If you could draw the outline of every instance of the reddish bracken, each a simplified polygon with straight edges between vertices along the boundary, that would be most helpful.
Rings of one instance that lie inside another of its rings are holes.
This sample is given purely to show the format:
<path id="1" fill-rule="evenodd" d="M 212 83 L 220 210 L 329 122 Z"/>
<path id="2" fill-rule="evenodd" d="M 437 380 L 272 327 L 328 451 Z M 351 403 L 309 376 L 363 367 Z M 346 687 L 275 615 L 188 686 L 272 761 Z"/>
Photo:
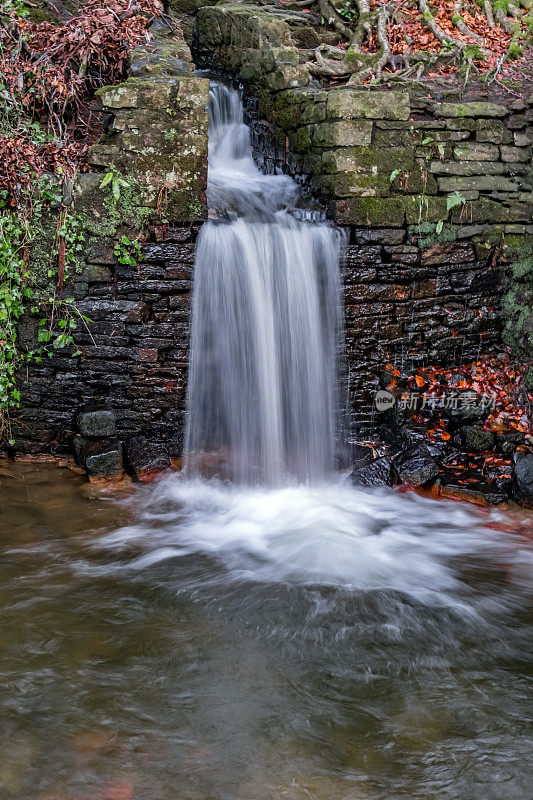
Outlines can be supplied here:
<path id="1" fill-rule="evenodd" d="M 91 0 L 65 24 L 35 23 L 15 16 L 7 17 L 7 23 L 0 27 L 0 72 L 5 89 L 6 111 L 13 130 L 8 134 L 0 134 L 0 190 L 7 191 L 8 205 L 16 207 L 22 190 L 31 184 L 32 177 L 47 171 L 59 174 L 71 174 L 84 166 L 84 157 L 88 148 L 100 135 L 100 123 L 91 99 L 94 91 L 103 85 L 116 83 L 124 78 L 129 50 L 152 38 L 147 28 L 151 19 L 163 9 L 159 0 L 141 0 L 132 4 L 130 0 Z M 40 144 L 27 124 L 32 120 L 39 122 L 42 129 L 54 139 Z"/>

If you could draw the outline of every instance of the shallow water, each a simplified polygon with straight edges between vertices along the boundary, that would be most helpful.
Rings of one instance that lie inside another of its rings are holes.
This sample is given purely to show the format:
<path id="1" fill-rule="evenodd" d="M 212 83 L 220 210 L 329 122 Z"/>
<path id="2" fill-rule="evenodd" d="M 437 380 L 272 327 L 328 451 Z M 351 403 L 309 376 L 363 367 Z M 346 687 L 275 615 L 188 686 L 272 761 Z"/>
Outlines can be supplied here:
<path id="1" fill-rule="evenodd" d="M 21 800 L 207 800 L 297 800 L 518 799 L 530 797 L 531 697 L 532 550 L 520 515 L 511 521 L 500 513 L 385 491 L 360 491 L 338 483 L 315 488 L 290 486 L 276 490 L 241 489 L 171 476 L 123 501 L 90 498 L 81 479 L 53 466 L 0 469 L 2 647 L 0 653 L 0 797 Z"/>

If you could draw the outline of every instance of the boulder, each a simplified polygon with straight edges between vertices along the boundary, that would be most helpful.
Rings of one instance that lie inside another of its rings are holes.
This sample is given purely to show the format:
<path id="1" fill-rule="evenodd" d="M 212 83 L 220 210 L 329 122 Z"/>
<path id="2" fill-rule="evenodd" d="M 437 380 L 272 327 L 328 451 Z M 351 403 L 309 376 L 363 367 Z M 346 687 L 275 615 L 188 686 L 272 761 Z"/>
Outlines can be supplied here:
<path id="1" fill-rule="evenodd" d="M 506 455 L 511 455 L 516 451 L 517 447 L 524 444 L 525 439 L 524 434 L 518 431 L 506 431 L 504 432 L 500 432 L 496 434 L 496 439 L 499 449 Z"/>
<path id="2" fill-rule="evenodd" d="M 367 487 L 374 486 L 393 486 L 395 482 L 394 472 L 391 459 L 386 456 L 373 460 L 370 464 L 355 469 L 349 477 L 354 485 Z"/>
<path id="3" fill-rule="evenodd" d="M 451 478 L 448 480 L 444 479 L 439 486 L 439 496 L 451 500 L 467 502 L 483 506 L 494 506 L 499 505 L 507 501 L 508 496 L 499 488 L 483 482 L 468 484 L 462 484 L 458 483 L 456 478 Z"/>
<path id="4" fill-rule="evenodd" d="M 90 480 L 122 479 L 124 473 L 122 453 L 122 445 L 119 440 L 112 438 L 96 440 L 91 440 L 76 435 L 73 445 L 77 463 L 86 470 Z"/>
<path id="5" fill-rule="evenodd" d="M 524 500 L 529 503 L 533 501 L 533 454 L 519 451 L 514 456 L 513 474 L 514 492 L 516 499 L 520 500 Z"/>
<path id="6" fill-rule="evenodd" d="M 464 444 L 466 449 L 470 452 L 482 452 L 493 449 L 494 444 L 494 435 L 492 432 L 476 426 L 465 426 L 461 431 Z"/>
<path id="7" fill-rule="evenodd" d="M 394 462 L 396 470 L 402 483 L 412 486 L 420 486 L 429 482 L 438 476 L 439 472 L 439 467 L 430 454 L 425 444 L 419 444 L 402 452 L 396 457 Z"/>
<path id="8" fill-rule="evenodd" d="M 163 445 L 153 442 L 142 436 L 137 436 L 128 440 L 125 447 L 126 462 L 128 469 L 135 478 L 140 481 L 145 483 L 151 481 L 155 475 L 163 470 L 170 468 L 171 463 L 169 455 Z"/>

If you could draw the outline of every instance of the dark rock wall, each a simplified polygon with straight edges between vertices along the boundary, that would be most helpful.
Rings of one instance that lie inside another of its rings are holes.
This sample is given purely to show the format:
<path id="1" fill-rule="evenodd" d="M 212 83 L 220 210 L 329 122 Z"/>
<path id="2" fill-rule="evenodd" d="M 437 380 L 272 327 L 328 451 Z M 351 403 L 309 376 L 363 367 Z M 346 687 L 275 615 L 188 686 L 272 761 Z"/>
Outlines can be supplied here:
<path id="1" fill-rule="evenodd" d="M 354 434 L 370 434 L 374 418 L 372 403 L 380 372 L 388 362 L 401 370 L 424 364 L 458 365 L 501 347 L 500 303 L 507 264 L 502 239 L 518 248 L 531 236 L 531 140 L 526 103 L 517 100 L 512 109 L 486 104 L 439 104 L 415 109 L 406 93 L 333 90 L 329 93 L 313 90 L 292 37 L 299 18 L 286 21 L 263 10 L 229 6 L 202 9 L 197 18 L 200 62 L 239 76 L 257 100 L 247 103 L 256 160 L 267 171 L 287 171 L 322 199 L 335 220 L 346 227 L 349 244 L 343 265 L 348 378 Z M 79 176 L 73 191 L 73 207 L 85 230 L 83 262 L 68 291 L 91 322 L 74 333 L 80 355 L 56 354 L 21 375 L 22 406 L 12 429 L 17 451 L 31 453 L 72 451 L 80 412 L 90 405 L 113 409 L 116 425 L 113 434 L 132 462 L 136 441 L 151 442 L 162 460 L 182 455 L 187 370 L 189 300 L 197 227 L 207 212 L 204 193 L 207 162 L 207 78 L 193 74 L 184 43 L 160 34 L 132 60 L 132 78 L 120 86 L 100 91 L 108 134 L 92 151 L 92 165 L 102 171 Z M 122 236 L 143 240 L 150 225 L 154 241 L 143 246 L 145 259 L 133 268 L 120 263 L 114 250 Z M 119 170 L 124 186 L 118 204 L 101 185 L 102 172 Z M 19 338 L 30 346 L 37 321 L 30 316 L 21 325 Z M 464 192 L 464 202 L 448 215 L 447 200 L 453 191 Z"/>
<path id="2" fill-rule="evenodd" d="M 377 387 L 379 374 L 388 362 L 401 371 L 424 365 L 461 365 L 501 347 L 501 325 L 498 312 L 505 273 L 503 265 L 491 266 L 490 252 L 465 241 L 422 249 L 403 240 L 407 232 L 396 229 L 369 229 L 351 228 L 351 240 L 343 266 L 347 357 L 349 375 L 350 405 L 354 430 L 363 433 L 371 432 L 374 420 L 373 397 Z"/>
<path id="3" fill-rule="evenodd" d="M 100 252 L 88 266 L 86 274 L 87 288 L 82 284 L 78 308 L 93 321 L 75 332 L 75 341 L 82 355 L 75 358 L 60 355 L 31 366 L 26 380 L 22 380 L 23 406 L 13 427 L 17 451 L 27 453 L 63 453 L 71 451 L 74 437 L 78 430 L 78 414 L 87 406 L 102 405 L 115 411 L 116 435 L 123 444 L 134 438 L 145 437 L 155 444 L 162 444 L 169 457 L 181 456 L 187 373 L 189 297 L 194 260 L 196 228 L 185 227 L 167 230 L 164 243 L 148 243 L 143 247 L 145 259 L 135 267 L 118 264 L 112 253 Z"/>

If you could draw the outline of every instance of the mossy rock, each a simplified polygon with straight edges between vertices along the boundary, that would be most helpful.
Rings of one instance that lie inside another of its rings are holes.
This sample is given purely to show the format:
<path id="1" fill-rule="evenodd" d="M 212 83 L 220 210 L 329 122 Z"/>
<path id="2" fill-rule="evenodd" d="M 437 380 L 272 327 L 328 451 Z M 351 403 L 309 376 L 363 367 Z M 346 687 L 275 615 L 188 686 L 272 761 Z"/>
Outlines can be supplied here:
<path id="1" fill-rule="evenodd" d="M 362 226 L 389 227 L 402 227 L 405 221 L 406 198 L 390 198 L 358 197 L 337 199 L 332 207 L 335 220 L 338 224 L 350 224 Z"/>
<path id="2" fill-rule="evenodd" d="M 444 103 L 436 107 L 434 111 L 435 116 L 440 117 L 460 117 L 469 118 L 492 117 L 506 117 L 511 112 L 506 107 L 501 105 L 483 101 L 475 101 L 466 103 Z"/>
<path id="3" fill-rule="evenodd" d="M 410 113 L 410 102 L 408 93 L 391 91 L 386 92 L 355 90 L 345 88 L 331 90 L 328 95 L 327 104 L 328 117 L 347 119 L 367 119 L 408 120 Z"/>

